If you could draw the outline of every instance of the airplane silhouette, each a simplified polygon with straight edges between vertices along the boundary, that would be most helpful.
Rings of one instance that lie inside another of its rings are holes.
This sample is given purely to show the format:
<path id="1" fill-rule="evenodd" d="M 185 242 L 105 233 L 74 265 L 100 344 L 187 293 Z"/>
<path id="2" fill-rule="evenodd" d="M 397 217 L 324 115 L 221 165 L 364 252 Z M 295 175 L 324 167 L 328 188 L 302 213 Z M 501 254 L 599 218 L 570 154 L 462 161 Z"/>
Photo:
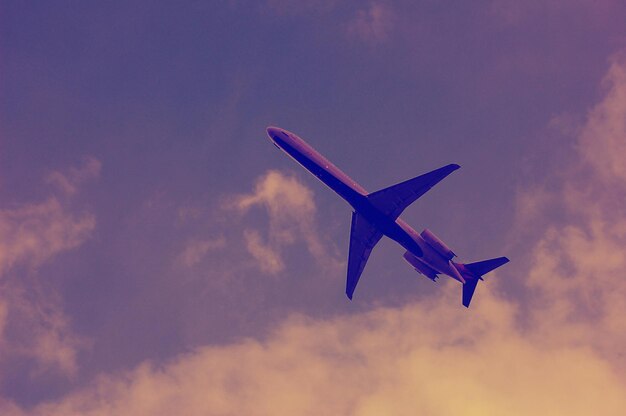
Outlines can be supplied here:
<path id="1" fill-rule="evenodd" d="M 451 249 L 430 231 L 426 229 L 418 233 L 399 217 L 406 208 L 452 172 L 459 169 L 459 165 L 451 164 L 414 178 L 372 193 L 368 192 L 295 134 L 276 127 L 267 127 L 267 133 L 274 145 L 285 152 L 349 203 L 353 208 L 350 238 L 346 290 L 346 295 L 351 299 L 372 250 L 384 234 L 398 243 L 407 250 L 404 254 L 406 261 L 413 266 L 415 270 L 435 282 L 441 273 L 463 283 L 462 304 L 468 308 L 479 280 L 483 280 L 482 276 L 508 262 L 509 258 L 503 257 L 467 264 L 458 263 L 451 260 L 456 256 Z"/>

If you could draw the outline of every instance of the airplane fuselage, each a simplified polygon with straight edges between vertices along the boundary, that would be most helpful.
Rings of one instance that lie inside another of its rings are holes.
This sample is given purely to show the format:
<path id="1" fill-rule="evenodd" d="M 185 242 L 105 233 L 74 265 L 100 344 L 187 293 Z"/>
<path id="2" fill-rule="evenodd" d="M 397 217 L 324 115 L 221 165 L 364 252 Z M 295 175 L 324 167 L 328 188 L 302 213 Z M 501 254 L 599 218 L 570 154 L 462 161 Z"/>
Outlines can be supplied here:
<path id="1" fill-rule="evenodd" d="M 270 127 L 267 131 L 273 143 L 305 168 L 350 204 L 354 210 L 362 215 L 385 235 L 399 244 L 412 254 L 421 262 L 437 272 L 451 277 L 464 283 L 464 280 L 452 262 L 435 250 L 410 226 L 400 218 L 394 219 L 384 214 L 369 201 L 367 197 L 368 193 L 365 189 L 338 168 L 303 140 L 294 134 L 278 128 Z"/>

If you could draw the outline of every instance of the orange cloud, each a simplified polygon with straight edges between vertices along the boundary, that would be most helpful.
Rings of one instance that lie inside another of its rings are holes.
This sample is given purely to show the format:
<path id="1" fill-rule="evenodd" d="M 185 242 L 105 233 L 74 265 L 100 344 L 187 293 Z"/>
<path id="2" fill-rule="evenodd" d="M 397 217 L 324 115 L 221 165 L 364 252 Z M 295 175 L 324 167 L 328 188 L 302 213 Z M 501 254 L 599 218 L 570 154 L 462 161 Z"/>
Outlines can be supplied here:
<path id="1" fill-rule="evenodd" d="M 526 285 L 534 297 L 520 305 L 499 294 L 497 273 L 480 286 L 480 300 L 468 311 L 458 305 L 458 283 L 447 280 L 435 297 L 415 304 L 326 319 L 312 319 L 293 315 L 274 330 L 264 341 L 250 339 L 220 347 L 203 347 L 160 366 L 147 362 L 130 371 L 102 376 L 88 386 L 61 399 L 25 412 L 7 402 L 0 408 L 6 415 L 168 415 L 173 413 L 191 415 L 263 415 L 300 414 L 361 415 L 556 414 L 579 415 L 597 414 L 616 415 L 626 413 L 626 380 L 622 371 L 626 290 L 624 250 L 626 246 L 626 218 L 606 209 L 604 202 L 616 199 L 611 189 L 590 199 L 586 189 L 607 180 L 613 182 L 620 173 L 608 178 L 604 167 L 596 164 L 593 178 L 568 177 L 559 191 L 541 191 L 539 201 L 520 202 L 523 221 L 541 221 L 544 211 L 555 204 L 572 214 L 573 221 L 550 225 L 536 241 Z M 271 221 L 283 221 L 292 211 L 281 212 L 286 207 L 299 207 L 308 214 L 314 213 L 310 195 L 294 180 L 272 171 L 260 180 L 253 194 L 240 196 L 235 203 L 244 211 L 258 204 L 267 208 Z M 608 136 L 612 130 L 595 127 L 597 142 L 620 149 Z M 598 107 L 609 111 L 613 96 L 611 91 Z M 298 224 L 305 220 L 297 215 L 286 224 Z M 595 124 L 593 111 L 585 128 Z M 583 133 L 578 139 L 584 144 L 587 136 Z"/>
<path id="2" fill-rule="evenodd" d="M 6 332 L 0 341 L 1 352 L 0 357 L 3 361 L 12 359 L 16 357 L 26 357 L 35 361 L 38 365 L 38 371 L 43 372 L 51 369 L 57 371 L 66 376 L 75 376 L 78 370 L 77 354 L 78 350 L 88 345 L 87 341 L 74 333 L 71 329 L 70 320 L 63 311 L 59 300 L 52 293 L 45 293 L 37 287 L 29 285 L 26 289 L 17 283 L 3 285 L 2 292 L 0 296 L 0 308 L 5 310 L 7 318 L 4 323 Z"/>
<path id="3" fill-rule="evenodd" d="M 89 179 L 98 177 L 100 173 L 102 165 L 100 161 L 90 156 L 84 158 L 81 166 L 68 168 L 66 172 L 53 171 L 46 176 L 45 181 L 57 187 L 67 195 L 72 195 L 76 192 L 79 185 Z"/>
<path id="4" fill-rule="evenodd" d="M 282 254 L 284 248 L 295 243 L 299 240 L 304 240 L 308 250 L 321 266 L 328 268 L 340 267 L 341 263 L 333 256 L 325 246 L 321 237 L 315 220 L 316 208 L 312 191 L 301 183 L 295 177 L 286 175 L 278 171 L 270 170 L 259 178 L 252 193 L 239 195 L 232 198 L 231 202 L 240 212 L 244 213 L 256 206 L 264 208 L 269 216 L 269 229 L 267 238 L 262 238 L 260 231 L 251 229 L 244 231 L 248 251 L 256 261 L 261 270 L 271 274 L 283 271 L 284 265 Z"/>
<path id="5" fill-rule="evenodd" d="M 45 201 L 37 204 L 24 205 L 18 208 L 0 210 L 0 274 L 19 263 L 24 263 L 30 266 L 37 266 L 58 253 L 78 246 L 87 238 L 95 226 L 95 218 L 89 214 L 75 216 L 67 212 L 58 199 L 51 197 Z"/>
<path id="6" fill-rule="evenodd" d="M 89 213 L 76 215 L 56 197 L 50 197 L 42 202 L 14 207 L 0 210 L 0 361 L 9 360 L 14 356 L 30 357 L 38 363 L 42 370 L 52 368 L 66 375 L 74 375 L 77 370 L 76 354 L 78 349 L 85 345 L 84 340 L 72 333 L 67 316 L 62 312 L 61 303 L 53 293 L 41 291 L 36 278 L 32 278 L 40 266 L 60 253 L 78 247 L 90 236 L 96 225 L 95 216 Z M 100 169 L 100 162 L 88 157 L 80 168 L 69 168 L 66 174 L 55 172 L 47 177 L 47 181 L 59 186 L 64 193 L 70 195 L 76 192 L 76 186 L 84 180 L 97 175 Z M 30 277 L 26 285 L 25 278 Z"/>
<path id="7" fill-rule="evenodd" d="M 543 221 L 546 208 L 556 204 L 565 214 L 563 224 L 550 224 L 535 241 L 527 281 L 531 299 L 522 303 L 509 300 L 499 292 L 497 271 L 480 288 L 480 300 L 468 311 L 458 305 L 458 282 L 446 281 L 434 297 L 415 304 L 326 319 L 291 316 L 263 340 L 244 340 L 225 346 L 200 348 L 162 365 L 146 362 L 130 371 L 104 375 L 66 397 L 24 411 L 8 401 L 0 402 L 0 411 L 7 416 L 40 415 L 227 415 L 326 414 L 335 415 L 426 414 L 430 415 L 487 414 L 526 415 L 530 414 L 619 415 L 626 413 L 624 357 L 626 302 L 625 256 L 626 240 L 626 216 L 621 202 L 626 182 L 612 159 L 605 164 L 590 156 L 586 144 L 593 130 L 595 143 L 608 147 L 608 152 L 619 152 L 623 143 L 614 137 L 616 119 L 626 116 L 620 100 L 616 100 L 626 79 L 608 77 L 613 80 L 605 98 L 593 109 L 577 140 L 581 147 L 580 160 L 589 161 L 591 176 L 567 176 L 559 190 L 550 192 L 549 204 L 540 199 L 520 207 L 525 221 Z M 270 218 L 270 241 L 289 244 L 308 227 L 315 211 L 311 193 L 294 179 L 272 171 L 260 179 L 253 193 L 236 197 L 234 204 L 243 212 L 257 205 L 266 208 Z"/>
<path id="8" fill-rule="evenodd" d="M 550 225 L 538 240 L 533 252 L 533 266 L 528 277 L 528 285 L 531 290 L 532 298 L 529 308 L 533 327 L 546 341 L 591 347 L 622 373 L 626 372 L 626 360 L 618 346 L 626 344 L 626 275 L 626 211 L 624 207 L 626 191 L 626 164 L 622 157 L 626 152 L 626 61 L 623 55 L 616 55 L 603 83 L 607 89 L 604 98 L 590 111 L 583 127 L 572 131 L 578 131 L 577 142 L 580 161 L 588 163 L 582 174 L 577 160 L 573 164 L 559 189 L 551 192 L 551 199 L 558 204 L 553 209 L 558 209 L 568 221 L 561 225 Z M 537 212 L 534 220 L 541 220 L 541 212 Z"/>
<path id="9" fill-rule="evenodd" d="M 281 325 L 266 341 L 247 340 L 223 347 L 206 347 L 181 356 L 164 366 L 156 366 L 147 362 L 129 372 L 101 377 L 91 385 L 57 402 L 41 405 L 28 414 L 37 415 L 98 415 L 131 414 L 135 416 L 180 414 L 191 415 L 251 415 L 324 414 L 335 415 L 423 414 L 440 415 L 473 414 L 566 414 L 570 415 L 617 414 L 626 407 L 624 387 L 604 361 L 587 348 L 563 345 L 546 348 L 515 325 L 516 309 L 488 290 L 481 292 L 481 300 L 470 314 L 455 303 L 457 291 L 449 290 L 454 282 L 449 282 L 440 296 L 425 302 L 400 308 L 382 308 L 366 313 L 323 320 L 294 316 Z M 27 414 L 7 406 L 3 414 L 14 416 Z"/>
<path id="10" fill-rule="evenodd" d="M 195 239 L 188 242 L 183 250 L 178 257 L 178 262 L 184 266 L 190 268 L 195 266 L 202 261 L 209 252 L 209 251 L 221 249 L 226 246 L 226 241 L 224 237 L 220 237 L 212 240 L 202 239 Z"/>
<path id="11" fill-rule="evenodd" d="M 614 56 L 609 70 L 603 81 L 603 85 L 607 90 L 605 98 L 590 111 L 586 125 L 582 131 L 579 142 L 581 155 L 589 162 L 605 181 L 617 180 L 626 182 L 626 126 L 626 53 Z"/>
<path id="12" fill-rule="evenodd" d="M 269 274 L 275 274 L 284 270 L 285 266 L 284 262 L 280 253 L 269 245 L 263 242 L 259 232 L 255 230 L 245 230 L 244 235 L 247 250 L 257 262 L 258 265 L 261 270 Z"/>

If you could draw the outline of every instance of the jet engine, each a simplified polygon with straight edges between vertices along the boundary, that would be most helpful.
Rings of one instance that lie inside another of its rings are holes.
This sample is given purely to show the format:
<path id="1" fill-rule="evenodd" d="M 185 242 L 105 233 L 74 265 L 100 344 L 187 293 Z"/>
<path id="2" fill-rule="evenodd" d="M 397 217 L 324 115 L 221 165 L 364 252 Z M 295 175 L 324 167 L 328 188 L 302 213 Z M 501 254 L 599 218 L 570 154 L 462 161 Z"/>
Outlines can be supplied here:
<path id="1" fill-rule="evenodd" d="M 414 268 L 414 269 L 428 278 L 433 281 L 437 281 L 436 280 L 438 276 L 436 271 L 429 266 L 424 263 L 407 250 L 403 256 L 407 262 L 411 264 Z"/>
<path id="2" fill-rule="evenodd" d="M 444 243 L 430 231 L 428 229 L 424 229 L 420 235 L 427 243 L 447 260 L 451 260 L 452 258 L 456 256 L 448 246 Z"/>

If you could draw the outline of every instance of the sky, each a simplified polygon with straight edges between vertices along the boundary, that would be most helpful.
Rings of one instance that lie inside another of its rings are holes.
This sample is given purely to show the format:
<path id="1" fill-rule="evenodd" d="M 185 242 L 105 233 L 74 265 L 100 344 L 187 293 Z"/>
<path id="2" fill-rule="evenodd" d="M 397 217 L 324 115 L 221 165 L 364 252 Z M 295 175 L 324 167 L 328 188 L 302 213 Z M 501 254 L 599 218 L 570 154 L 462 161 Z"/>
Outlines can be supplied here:
<path id="1" fill-rule="evenodd" d="M 0 414 L 10 416 L 55 415 L 430 415 L 625 414 L 626 406 L 626 5 L 622 0 L 474 1 L 393 0 L 67 1 L 31 2 L 4 0 L 0 6 Z M 431 229 L 466 263 L 506 255 L 512 262 L 488 275 L 478 287 L 469 310 L 461 306 L 461 285 L 447 278 L 434 283 L 419 275 L 402 259 L 403 248 L 383 238 L 371 255 L 352 302 L 344 294 L 351 207 L 272 145 L 264 130 L 271 124 L 295 132 L 371 192 L 453 162 L 462 166 L 405 211 L 402 217 L 417 230 Z"/>

